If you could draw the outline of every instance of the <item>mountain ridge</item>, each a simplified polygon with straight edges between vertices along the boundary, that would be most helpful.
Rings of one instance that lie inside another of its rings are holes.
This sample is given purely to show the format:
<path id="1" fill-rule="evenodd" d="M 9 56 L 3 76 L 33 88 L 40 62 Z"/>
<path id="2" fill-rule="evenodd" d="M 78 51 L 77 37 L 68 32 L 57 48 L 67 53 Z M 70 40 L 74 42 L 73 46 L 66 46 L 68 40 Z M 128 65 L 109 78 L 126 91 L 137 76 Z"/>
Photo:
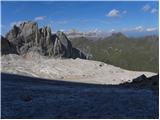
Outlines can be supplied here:
<path id="1" fill-rule="evenodd" d="M 74 47 L 78 48 L 84 52 L 88 57 L 89 59 L 94 60 L 105 62 L 105 63 L 110 64 L 121 67 L 122 68 L 130 70 L 142 71 L 146 71 L 157 72 L 158 74 L 159 69 L 157 65 L 158 65 L 159 57 L 158 59 L 159 48 L 158 43 L 159 45 L 159 37 L 157 36 L 152 36 L 140 37 L 136 38 L 128 37 L 122 34 L 123 33 L 117 33 L 119 34 L 117 38 L 117 34 L 112 34 L 112 36 L 109 36 L 103 39 L 96 41 L 92 41 L 88 39 L 85 37 L 76 38 L 72 38 L 71 41 Z"/>

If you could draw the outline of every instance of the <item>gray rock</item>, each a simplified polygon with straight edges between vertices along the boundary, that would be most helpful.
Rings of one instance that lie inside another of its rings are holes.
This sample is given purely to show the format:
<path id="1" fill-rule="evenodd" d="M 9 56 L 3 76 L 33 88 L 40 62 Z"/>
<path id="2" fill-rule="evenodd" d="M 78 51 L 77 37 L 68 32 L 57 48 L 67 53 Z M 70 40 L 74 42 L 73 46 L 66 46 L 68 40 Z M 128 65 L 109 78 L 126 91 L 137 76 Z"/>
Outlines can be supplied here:
<path id="1" fill-rule="evenodd" d="M 73 59 L 78 58 L 86 59 L 86 58 L 85 54 L 81 52 L 81 51 L 76 48 L 72 48 L 72 52 L 73 50 L 72 54 L 72 58 L 75 58 Z"/>
<path id="2" fill-rule="evenodd" d="M 12 44 L 6 39 L 2 36 L 1 37 L 1 53 L 2 55 L 9 54 L 17 54 L 15 46 Z"/>
<path id="3" fill-rule="evenodd" d="M 38 27 L 37 23 L 29 21 L 28 22 L 24 22 L 22 23 L 18 26 L 16 26 L 14 25 L 12 29 L 6 34 L 6 38 L 8 39 L 10 43 L 14 44 L 16 47 L 16 49 L 19 54 L 23 54 L 27 53 L 28 49 L 32 47 L 33 46 L 38 45 L 36 44 L 35 44 L 37 40 L 38 32 Z"/>
<path id="4" fill-rule="evenodd" d="M 133 80 L 134 83 L 141 82 L 148 79 L 144 74 L 134 79 Z"/>
<path id="5" fill-rule="evenodd" d="M 47 27 L 41 28 L 39 29 L 38 40 L 40 41 L 37 42 L 37 46 L 40 46 L 42 50 L 42 53 L 47 56 L 53 56 L 54 54 L 54 48 L 53 50 L 54 44 L 54 40 L 52 39 L 51 28 L 46 26 Z"/>
<path id="6" fill-rule="evenodd" d="M 7 39 L 11 42 L 15 44 L 15 45 L 19 43 L 18 42 L 17 38 L 20 31 L 18 27 L 15 25 L 14 25 L 12 29 L 6 34 L 6 39 Z"/>
<path id="7" fill-rule="evenodd" d="M 72 56 L 72 44 L 71 43 L 63 32 L 58 31 L 56 34 L 56 38 L 54 46 L 55 52 L 56 53 L 60 53 L 62 57 L 64 57 L 71 58 Z"/>
<path id="8" fill-rule="evenodd" d="M 56 37 L 54 45 L 54 49 L 53 47 L 54 51 L 54 56 L 63 57 L 65 53 L 65 49 L 60 40 Z"/>
<path id="9" fill-rule="evenodd" d="M 51 28 L 47 26 L 42 28 L 38 29 L 38 24 L 35 22 L 29 21 L 21 23 L 19 26 L 14 25 L 12 29 L 6 34 L 6 39 L 8 39 L 10 43 L 12 43 L 15 47 L 16 45 L 16 51 L 21 55 L 23 55 L 27 53 L 28 52 L 32 51 L 40 53 L 40 54 L 45 56 L 56 57 L 75 58 L 86 58 L 84 54 L 77 49 L 72 47 L 72 45 L 71 43 L 64 33 L 59 31 L 55 34 L 53 35 L 51 31 Z"/>

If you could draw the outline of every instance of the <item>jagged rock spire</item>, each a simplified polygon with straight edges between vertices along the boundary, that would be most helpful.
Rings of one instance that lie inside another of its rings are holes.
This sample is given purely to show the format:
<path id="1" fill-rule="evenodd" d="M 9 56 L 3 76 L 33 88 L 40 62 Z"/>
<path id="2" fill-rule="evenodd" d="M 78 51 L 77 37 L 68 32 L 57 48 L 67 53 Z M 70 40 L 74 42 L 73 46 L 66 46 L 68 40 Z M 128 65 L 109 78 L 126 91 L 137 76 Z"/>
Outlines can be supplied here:
<path id="1" fill-rule="evenodd" d="M 31 51 L 38 52 L 42 55 L 48 56 L 52 57 L 53 56 L 71 58 L 77 58 L 77 57 L 81 58 L 82 54 L 83 54 L 83 58 L 86 58 L 85 55 L 77 49 L 72 47 L 72 45 L 70 41 L 67 37 L 63 32 L 59 31 L 55 34 L 52 34 L 51 29 L 50 27 L 46 26 L 42 28 L 39 29 L 37 23 L 32 21 L 26 21 L 17 26 L 15 24 L 13 27 L 6 35 L 5 37 L 9 42 L 15 46 L 17 53 L 21 55 L 26 54 Z"/>

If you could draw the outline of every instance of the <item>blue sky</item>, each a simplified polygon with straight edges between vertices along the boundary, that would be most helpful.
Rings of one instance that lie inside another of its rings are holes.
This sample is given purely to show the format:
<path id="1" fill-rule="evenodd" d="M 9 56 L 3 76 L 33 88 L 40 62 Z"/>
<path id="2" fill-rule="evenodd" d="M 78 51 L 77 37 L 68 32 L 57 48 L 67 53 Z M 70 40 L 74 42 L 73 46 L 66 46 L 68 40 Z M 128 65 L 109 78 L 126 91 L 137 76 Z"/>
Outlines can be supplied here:
<path id="1" fill-rule="evenodd" d="M 2 34 L 4 34 L 10 29 L 13 24 L 17 24 L 23 21 L 30 20 L 37 21 L 40 27 L 42 26 L 49 25 L 55 33 L 58 30 L 62 30 L 67 31 L 71 29 L 75 29 L 78 31 L 96 31 L 107 32 L 116 31 L 125 33 L 129 35 L 143 35 L 156 34 L 158 30 L 158 14 L 159 16 L 158 9 L 158 2 L 154 1 L 134 1 L 126 2 L 128 1 L 118 2 L 111 1 L 109 2 L 105 1 L 97 2 L 99 1 L 86 2 L 82 1 L 78 2 L 74 1 L 70 2 L 57 2 L 53 1 L 47 2 L 42 1 L 36 2 L 23 2 L 9 1 L 3 1 L 1 5 L 2 7 L 2 19 L 1 24 Z"/>

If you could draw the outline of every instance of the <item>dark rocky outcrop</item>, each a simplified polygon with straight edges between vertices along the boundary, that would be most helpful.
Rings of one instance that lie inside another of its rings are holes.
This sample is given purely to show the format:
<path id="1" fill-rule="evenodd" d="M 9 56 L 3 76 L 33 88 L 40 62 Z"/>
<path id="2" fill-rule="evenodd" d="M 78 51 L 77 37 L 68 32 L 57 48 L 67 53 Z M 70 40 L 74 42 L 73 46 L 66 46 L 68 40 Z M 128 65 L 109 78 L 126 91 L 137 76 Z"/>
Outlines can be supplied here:
<path id="1" fill-rule="evenodd" d="M 58 31 L 56 34 L 52 34 L 51 29 L 51 28 L 47 26 L 39 29 L 38 26 L 39 25 L 35 22 L 29 21 L 21 23 L 19 26 L 14 25 L 12 29 L 6 34 L 5 39 L 7 39 L 9 43 L 13 44 L 16 48 L 17 53 L 21 55 L 23 55 L 31 51 L 36 52 L 37 52 L 42 55 L 46 56 L 55 57 L 74 58 L 81 58 L 85 59 L 86 58 L 84 54 L 79 50 L 75 48 L 73 48 L 71 43 L 70 41 L 63 32 Z M 8 53 L 10 53 L 9 50 Z"/>
<path id="2" fill-rule="evenodd" d="M 85 54 L 81 52 L 81 51 L 76 48 L 72 48 L 72 52 L 73 50 L 72 54 L 73 52 L 72 57 L 73 59 L 74 57 L 74 59 L 79 57 L 83 59 L 87 59 L 86 58 Z"/>
<path id="3" fill-rule="evenodd" d="M 137 88 L 143 88 L 144 89 L 145 88 L 158 91 L 159 89 L 159 73 L 158 75 L 150 76 L 152 77 L 147 77 L 144 75 L 142 75 L 132 80 L 132 82 L 128 82 L 120 84 L 120 86 L 132 87 Z"/>
<path id="4" fill-rule="evenodd" d="M 6 39 L 2 36 L 1 39 L 1 54 L 3 55 L 12 53 L 10 54 L 17 54 L 15 46 L 12 44 Z"/>
<path id="5" fill-rule="evenodd" d="M 137 83 L 141 82 L 148 79 L 147 78 L 144 74 L 140 76 L 134 79 L 133 78 L 133 83 Z"/>

